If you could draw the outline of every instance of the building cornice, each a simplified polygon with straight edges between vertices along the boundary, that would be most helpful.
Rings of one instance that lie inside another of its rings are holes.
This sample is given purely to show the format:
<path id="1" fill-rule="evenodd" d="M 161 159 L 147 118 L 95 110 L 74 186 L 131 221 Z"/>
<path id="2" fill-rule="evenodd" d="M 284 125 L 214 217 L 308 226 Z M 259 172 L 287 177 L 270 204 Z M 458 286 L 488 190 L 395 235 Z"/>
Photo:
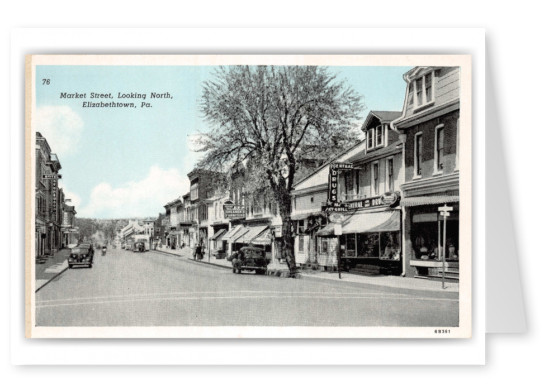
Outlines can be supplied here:
<path id="1" fill-rule="evenodd" d="M 408 128 L 446 114 L 455 110 L 459 110 L 460 106 L 460 98 L 456 98 L 436 106 L 431 107 L 409 116 L 393 121 L 391 126 L 398 130 Z"/>

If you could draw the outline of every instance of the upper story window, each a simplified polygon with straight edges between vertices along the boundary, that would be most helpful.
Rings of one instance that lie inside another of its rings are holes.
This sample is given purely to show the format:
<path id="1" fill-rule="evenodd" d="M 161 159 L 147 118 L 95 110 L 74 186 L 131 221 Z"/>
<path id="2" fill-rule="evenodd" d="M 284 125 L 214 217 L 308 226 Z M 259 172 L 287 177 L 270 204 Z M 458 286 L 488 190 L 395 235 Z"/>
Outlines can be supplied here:
<path id="1" fill-rule="evenodd" d="M 435 173 L 442 172 L 443 168 L 444 146 L 444 125 L 438 125 L 435 129 L 435 152 L 434 159 L 435 163 L 434 168 Z"/>
<path id="2" fill-rule="evenodd" d="M 375 131 L 376 137 L 376 146 L 382 146 L 384 143 L 384 126 L 382 125 L 378 125 L 380 126 L 377 126 Z"/>
<path id="3" fill-rule="evenodd" d="M 191 186 L 190 191 L 190 200 L 194 200 L 198 199 L 198 184 L 195 184 Z"/>
<path id="4" fill-rule="evenodd" d="M 460 143 L 460 120 L 458 117 L 457 121 L 456 133 L 456 152 L 455 169 L 458 170 L 459 170 L 459 163 Z"/>
<path id="5" fill-rule="evenodd" d="M 392 157 L 387 159 L 387 183 L 388 183 L 387 187 L 389 192 L 395 191 L 394 190 L 394 170 L 393 159 Z"/>
<path id="6" fill-rule="evenodd" d="M 413 81 L 413 89 L 414 93 L 413 95 L 414 107 L 418 107 L 434 102 L 434 71 L 433 71 L 418 78 Z"/>
<path id="7" fill-rule="evenodd" d="M 373 179 L 374 195 L 378 195 L 379 193 L 379 181 L 380 183 L 379 176 L 379 164 L 380 163 L 376 162 L 372 164 L 373 170 Z"/>
<path id="8" fill-rule="evenodd" d="M 386 125 L 380 125 L 376 127 L 371 129 L 366 132 L 366 136 L 367 150 L 377 147 L 385 146 L 386 142 Z"/>
<path id="9" fill-rule="evenodd" d="M 367 141 L 367 149 L 372 149 L 374 146 L 374 134 L 373 129 L 369 129 L 366 133 Z"/>
<path id="10" fill-rule="evenodd" d="M 421 176 L 422 174 L 422 167 L 421 169 L 423 145 L 422 140 L 422 133 L 420 132 L 415 135 L 414 142 L 414 176 Z"/>

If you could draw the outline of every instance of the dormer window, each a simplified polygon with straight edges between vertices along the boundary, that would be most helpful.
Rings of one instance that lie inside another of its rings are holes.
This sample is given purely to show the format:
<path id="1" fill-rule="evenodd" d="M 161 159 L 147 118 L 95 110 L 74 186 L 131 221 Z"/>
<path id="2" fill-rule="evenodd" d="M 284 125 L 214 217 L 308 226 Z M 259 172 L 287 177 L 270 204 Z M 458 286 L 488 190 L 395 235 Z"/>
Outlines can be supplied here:
<path id="1" fill-rule="evenodd" d="M 369 129 L 367 132 L 366 136 L 367 138 L 367 149 L 372 149 L 374 146 L 374 129 Z"/>
<path id="2" fill-rule="evenodd" d="M 412 81 L 414 102 L 414 107 L 420 107 L 432 103 L 434 100 L 434 70 Z"/>
<path id="3" fill-rule="evenodd" d="M 384 142 L 384 129 L 383 125 L 378 125 L 375 130 L 376 138 L 376 147 L 383 146 Z"/>
<path id="4" fill-rule="evenodd" d="M 366 149 L 369 150 L 374 148 L 379 147 L 385 146 L 386 142 L 386 129 L 385 125 L 380 125 L 376 127 L 369 129 L 366 133 Z"/>

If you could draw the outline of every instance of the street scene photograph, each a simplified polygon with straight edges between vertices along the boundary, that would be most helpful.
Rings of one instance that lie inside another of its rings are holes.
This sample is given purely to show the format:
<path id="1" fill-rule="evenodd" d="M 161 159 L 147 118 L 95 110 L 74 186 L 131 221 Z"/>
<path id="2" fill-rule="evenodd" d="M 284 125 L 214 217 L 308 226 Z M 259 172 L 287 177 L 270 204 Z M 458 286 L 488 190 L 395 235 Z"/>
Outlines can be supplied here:
<path id="1" fill-rule="evenodd" d="M 26 98 L 26 309 L 27 337 L 101 337 L 113 329 L 111 336 L 126 337 L 133 328 L 152 328 L 162 338 L 170 327 L 172 337 L 248 337 L 375 338 L 380 337 L 471 338 L 471 103 L 470 56 L 31 56 L 27 56 Z"/>

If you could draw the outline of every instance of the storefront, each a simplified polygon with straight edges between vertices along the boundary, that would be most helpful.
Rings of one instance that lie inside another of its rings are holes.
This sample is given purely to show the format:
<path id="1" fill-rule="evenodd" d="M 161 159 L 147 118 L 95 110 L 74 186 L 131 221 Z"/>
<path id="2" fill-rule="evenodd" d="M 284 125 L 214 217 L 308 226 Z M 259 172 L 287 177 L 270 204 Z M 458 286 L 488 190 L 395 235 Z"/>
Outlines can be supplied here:
<path id="1" fill-rule="evenodd" d="M 406 212 L 405 219 L 405 230 L 404 235 L 407 241 L 405 256 L 409 275 L 424 277 L 436 277 L 441 276 L 442 266 L 442 258 L 445 258 L 446 275 L 459 277 L 459 257 L 460 253 L 459 244 L 459 195 L 434 195 L 405 198 L 402 203 Z M 446 217 L 444 238 L 444 219 L 439 208 L 451 209 Z"/>
<path id="2" fill-rule="evenodd" d="M 244 226 L 240 224 L 239 224 L 232 226 L 232 228 L 222 236 L 219 240 L 225 243 L 224 245 L 226 249 L 226 256 L 232 255 L 230 254 L 236 250 L 234 246 L 234 239 L 239 236 L 237 235 L 242 235 L 244 232 Z"/>
<path id="3" fill-rule="evenodd" d="M 223 236 L 228 232 L 227 225 L 221 225 L 219 226 L 214 226 L 214 235 L 210 238 L 211 244 L 211 249 L 212 255 L 219 259 L 224 258 L 227 250 L 227 242 L 222 240 Z"/>
<path id="4" fill-rule="evenodd" d="M 254 239 L 265 231 L 269 230 L 268 225 L 257 225 L 253 226 L 245 226 L 243 230 L 234 238 L 234 251 L 246 246 L 251 245 L 252 240 Z"/>
<path id="5" fill-rule="evenodd" d="M 378 211 L 359 210 L 347 215 L 342 223 L 342 234 L 340 238 L 342 264 L 344 269 L 363 274 L 401 274 L 401 254 L 402 250 L 401 241 L 400 210 L 394 209 Z M 335 269 L 337 265 L 337 238 L 335 234 L 335 225 L 332 222 L 318 232 L 318 263 L 326 269 Z"/>

